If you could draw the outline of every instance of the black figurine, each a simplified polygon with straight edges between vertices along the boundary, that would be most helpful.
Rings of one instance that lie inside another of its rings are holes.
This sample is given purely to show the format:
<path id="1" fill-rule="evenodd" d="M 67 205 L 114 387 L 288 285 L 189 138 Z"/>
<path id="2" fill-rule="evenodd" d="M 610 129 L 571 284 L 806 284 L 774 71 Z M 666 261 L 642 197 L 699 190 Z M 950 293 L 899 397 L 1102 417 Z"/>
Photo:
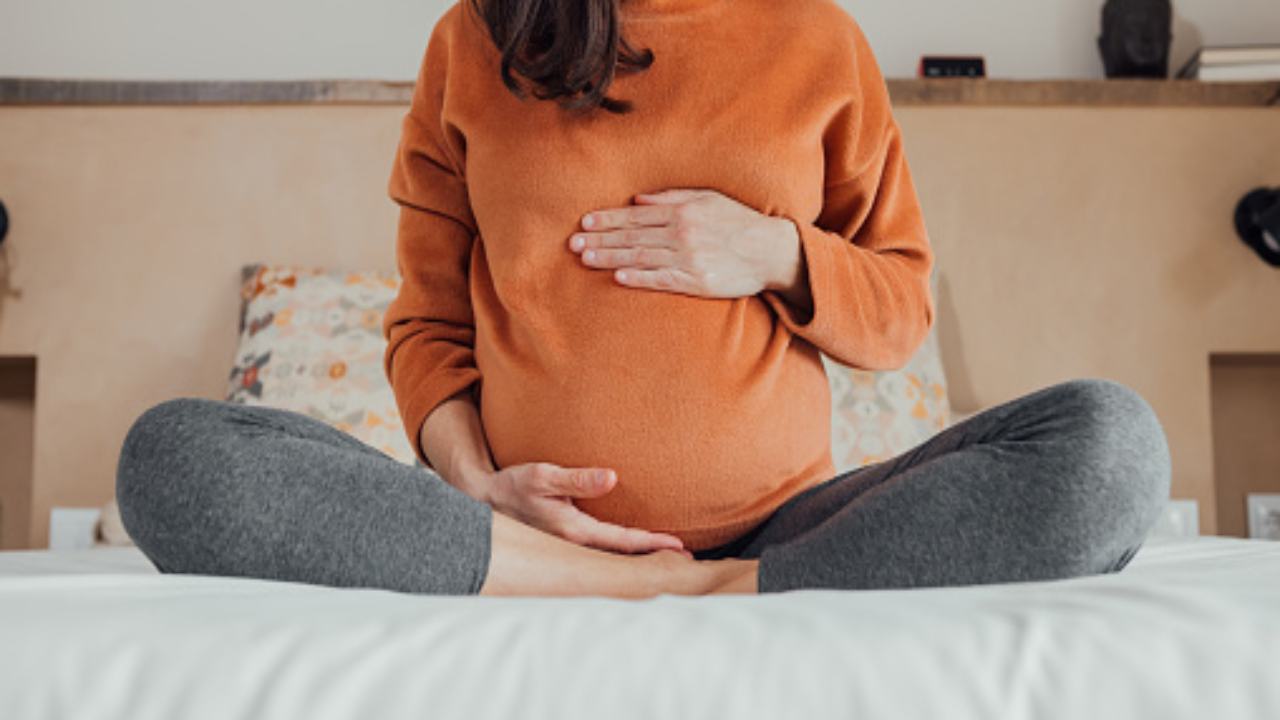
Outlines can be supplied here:
<path id="1" fill-rule="evenodd" d="M 1172 39 L 1173 9 L 1171 0 L 1107 0 L 1102 11 L 1102 33 L 1098 39 L 1107 77 L 1167 78 L 1168 74 L 1170 47 Z"/>

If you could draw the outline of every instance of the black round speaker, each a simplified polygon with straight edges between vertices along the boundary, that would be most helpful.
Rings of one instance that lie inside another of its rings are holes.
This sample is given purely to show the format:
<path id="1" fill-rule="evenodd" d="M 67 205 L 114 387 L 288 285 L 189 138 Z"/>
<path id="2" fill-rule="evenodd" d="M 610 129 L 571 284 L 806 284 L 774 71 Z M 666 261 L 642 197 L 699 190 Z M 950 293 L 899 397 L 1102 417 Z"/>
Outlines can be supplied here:
<path id="1" fill-rule="evenodd" d="M 1248 193 L 1238 204 L 1235 213 L 1235 223 L 1237 235 L 1266 262 L 1274 267 L 1280 267 L 1280 189 L 1258 188 Z"/>

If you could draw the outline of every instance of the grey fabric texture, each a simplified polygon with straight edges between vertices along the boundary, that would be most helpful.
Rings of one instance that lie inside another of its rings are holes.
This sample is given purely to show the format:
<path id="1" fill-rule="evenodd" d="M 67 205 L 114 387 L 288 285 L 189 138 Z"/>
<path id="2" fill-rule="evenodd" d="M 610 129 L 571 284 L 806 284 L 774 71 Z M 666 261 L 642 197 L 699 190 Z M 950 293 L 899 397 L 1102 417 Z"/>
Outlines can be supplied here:
<path id="1" fill-rule="evenodd" d="M 760 559 L 759 592 L 815 588 L 846 589 L 927 587 L 1046 580 L 1119 571 L 1129 562 L 1160 515 L 1169 495 L 1171 468 L 1166 436 L 1153 410 L 1141 396 L 1125 385 L 1105 379 L 1082 378 L 1051 385 L 988 409 L 942 431 L 899 456 L 846 473 L 794 495 L 758 527 L 732 543 L 697 554 L 706 558 L 733 556 Z"/>
<path id="2" fill-rule="evenodd" d="M 1137 551 L 1168 497 L 1171 465 L 1164 431 L 1150 406 L 1130 388 L 1107 379 L 1077 379 L 1049 386 L 978 413 L 895 458 L 842 474 L 793 496 L 756 528 L 723 546 L 694 553 L 700 558 L 760 558 L 759 591 L 928 587 L 1055 579 L 1119 571 Z M 419 468 L 407 466 L 325 423 L 295 412 L 199 398 L 177 398 L 151 407 L 136 420 L 124 440 L 117 471 L 117 496 L 125 529 L 161 572 L 243 576 L 346 587 L 373 587 L 424 594 L 477 594 L 488 571 L 492 509 Z"/>
<path id="3" fill-rule="evenodd" d="M 126 433 L 118 463 L 116 494 L 125 530 L 161 572 L 251 577 L 345 587 L 372 587 L 423 594 L 477 594 L 489 569 L 491 508 L 423 470 L 398 461 L 324 422 L 293 411 L 199 398 L 175 398 L 146 409 Z"/>

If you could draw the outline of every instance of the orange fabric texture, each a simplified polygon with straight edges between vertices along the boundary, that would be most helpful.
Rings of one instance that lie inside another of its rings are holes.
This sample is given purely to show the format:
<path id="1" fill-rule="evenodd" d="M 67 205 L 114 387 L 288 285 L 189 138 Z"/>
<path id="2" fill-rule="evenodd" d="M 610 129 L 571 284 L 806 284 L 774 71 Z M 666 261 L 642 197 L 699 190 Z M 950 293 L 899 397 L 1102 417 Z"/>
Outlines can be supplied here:
<path id="1" fill-rule="evenodd" d="M 691 549 L 711 548 L 746 532 L 794 494 L 834 475 L 830 444 L 830 391 L 818 351 L 846 365 L 868 369 L 900 368 L 923 341 L 935 317 L 928 281 L 934 259 L 884 80 L 860 26 L 831 0 L 622 0 L 621 31 L 634 47 L 652 49 L 656 60 L 648 70 L 616 77 L 607 94 L 634 102 L 632 113 L 574 115 L 551 101 L 515 98 L 499 79 L 500 55 L 466 0 L 450 7 L 431 31 L 387 188 L 400 208 L 396 253 L 402 288 L 384 315 L 385 365 L 412 447 L 426 464 L 417 436 L 428 413 L 456 392 L 470 391 L 498 468 L 540 460 L 568 467 L 611 467 L 618 473 L 618 485 L 602 498 L 578 501 L 579 507 L 602 520 L 675 534 Z M 735 299 L 714 299 L 622 286 L 607 269 L 586 268 L 567 244 L 587 211 L 631 205 L 634 194 L 681 188 L 713 188 L 767 215 L 789 218 L 797 226 L 814 305 L 810 317 L 772 291 Z"/>

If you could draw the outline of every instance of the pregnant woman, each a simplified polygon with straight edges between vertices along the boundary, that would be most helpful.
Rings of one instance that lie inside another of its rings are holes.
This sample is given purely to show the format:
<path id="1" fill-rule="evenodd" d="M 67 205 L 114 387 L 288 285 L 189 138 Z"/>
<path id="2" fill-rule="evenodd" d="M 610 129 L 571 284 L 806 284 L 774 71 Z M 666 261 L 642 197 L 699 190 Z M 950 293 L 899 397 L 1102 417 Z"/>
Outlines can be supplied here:
<path id="1" fill-rule="evenodd" d="M 436 473 L 405 465 L 318 421 L 289 411 L 180 397 L 147 409 L 128 432 L 120 458 L 117 494 L 126 528 L 159 569 L 443 594 L 599 594 L 619 596 L 934 586 L 1048 579 L 1117 571 L 1133 556 L 1168 496 L 1170 462 L 1164 433 L 1150 406 L 1129 388 L 1101 378 L 1064 381 L 990 408 L 895 458 L 837 476 L 831 457 L 829 387 L 819 353 L 866 370 L 901 367 L 925 339 L 935 315 L 929 280 L 934 259 L 884 80 L 859 25 L 830 0 L 460 0 L 433 27 L 388 184 L 400 212 L 396 250 L 403 286 L 385 316 L 385 367 L 417 458 Z"/>

